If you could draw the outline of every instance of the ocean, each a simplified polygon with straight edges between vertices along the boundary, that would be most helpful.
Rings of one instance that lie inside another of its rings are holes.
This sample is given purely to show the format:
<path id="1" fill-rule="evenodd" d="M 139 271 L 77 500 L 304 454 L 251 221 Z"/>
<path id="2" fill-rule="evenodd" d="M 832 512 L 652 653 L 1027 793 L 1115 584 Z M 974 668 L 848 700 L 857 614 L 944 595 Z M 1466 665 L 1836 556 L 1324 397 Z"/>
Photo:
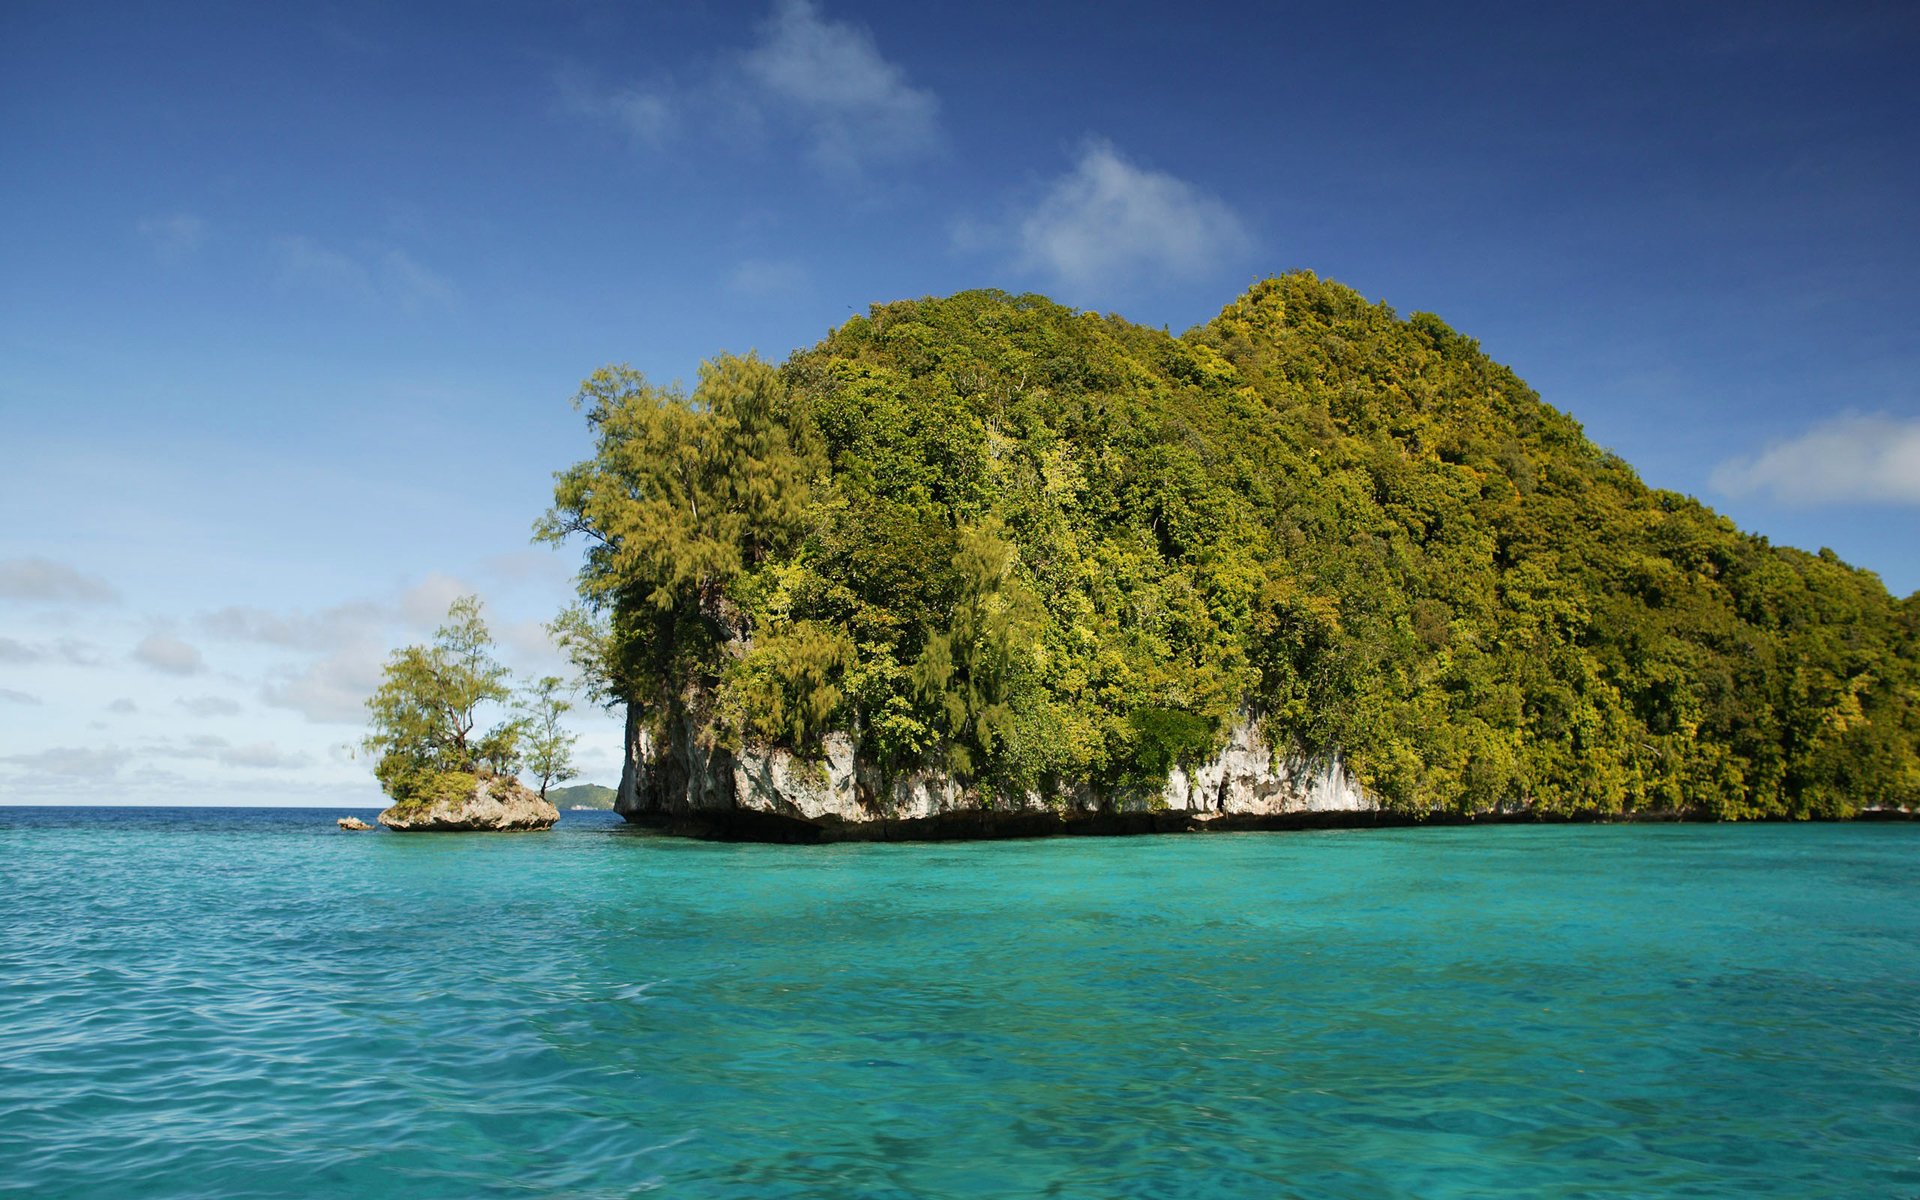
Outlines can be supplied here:
<path id="1" fill-rule="evenodd" d="M 1920 1196 L 1920 825 L 1523 826 L 804 847 L 696 843 L 632 832 L 610 814 L 571 812 L 547 835 L 406 835 L 338 832 L 335 809 L 0 808 L 0 1194 L 39 1197 L 870 1197 L 1247 1198 L 1906 1197 Z"/>

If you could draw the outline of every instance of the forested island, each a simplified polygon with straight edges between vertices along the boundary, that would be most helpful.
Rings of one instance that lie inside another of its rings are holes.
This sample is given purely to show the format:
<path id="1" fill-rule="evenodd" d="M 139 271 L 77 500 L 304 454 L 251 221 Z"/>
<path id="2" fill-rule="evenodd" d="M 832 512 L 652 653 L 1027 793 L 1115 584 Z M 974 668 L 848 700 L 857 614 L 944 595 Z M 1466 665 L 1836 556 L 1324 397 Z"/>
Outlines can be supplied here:
<path id="1" fill-rule="evenodd" d="M 1184 336 L 990 290 L 876 306 L 777 366 L 750 356 L 714 358 L 690 395 L 611 367 L 588 378 L 579 396 L 595 439 L 595 455 L 563 472 L 539 536 L 584 544 L 580 603 L 556 627 L 603 700 L 627 706 L 629 753 L 616 807 L 630 819 L 707 833 L 807 838 L 1497 817 L 1840 818 L 1920 806 L 1920 594 L 1896 600 L 1872 573 L 1744 533 L 1691 497 L 1656 489 L 1437 316 L 1405 318 L 1343 286 L 1301 272 L 1264 281 Z"/>

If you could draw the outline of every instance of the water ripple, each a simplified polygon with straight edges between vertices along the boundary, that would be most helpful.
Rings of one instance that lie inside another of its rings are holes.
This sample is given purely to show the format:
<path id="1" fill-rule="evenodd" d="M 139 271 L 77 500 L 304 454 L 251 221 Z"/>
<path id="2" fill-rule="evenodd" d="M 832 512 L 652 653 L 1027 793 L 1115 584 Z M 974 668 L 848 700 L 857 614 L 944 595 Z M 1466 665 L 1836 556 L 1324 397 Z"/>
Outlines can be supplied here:
<path id="1" fill-rule="evenodd" d="M 1900 827 L 1441 830 L 932 846 L 718 847 L 630 836 L 576 813 L 546 838 L 344 836 L 326 812 L 0 811 L 0 1193 L 52 1197 L 1065 1197 L 1827 1197 L 1920 1194 L 1920 832 Z"/>

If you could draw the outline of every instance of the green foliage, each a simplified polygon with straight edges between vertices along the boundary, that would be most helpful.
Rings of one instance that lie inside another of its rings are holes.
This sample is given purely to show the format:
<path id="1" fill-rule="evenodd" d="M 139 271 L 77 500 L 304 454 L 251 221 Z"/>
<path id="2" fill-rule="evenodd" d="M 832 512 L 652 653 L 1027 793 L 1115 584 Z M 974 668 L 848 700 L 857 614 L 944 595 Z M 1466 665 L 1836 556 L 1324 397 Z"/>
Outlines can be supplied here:
<path id="1" fill-rule="evenodd" d="M 612 695 L 669 712 L 713 685 L 719 647 L 746 630 L 731 591 L 775 556 L 790 553 L 800 536 L 818 455 L 809 422 L 773 367 L 757 359 L 726 356 L 704 365 L 694 394 L 654 387 L 629 367 L 607 367 L 586 380 L 576 398 L 596 436 L 596 456 L 558 475 L 555 506 L 537 526 L 537 536 L 553 542 L 578 534 L 589 544 L 579 583 L 588 615 L 562 618 L 562 635 L 599 660 L 591 675 Z M 608 617 L 604 630 L 594 626 L 594 613 Z"/>
<path id="2" fill-rule="evenodd" d="M 421 768 L 387 756 L 376 766 L 376 775 L 403 815 L 411 811 L 425 811 L 439 804 L 453 805 L 474 794 L 481 781 L 481 775 L 468 771 Z"/>
<path id="3" fill-rule="evenodd" d="M 564 684 L 558 676 L 544 676 L 528 688 L 521 701 L 526 738 L 525 769 L 539 781 L 537 791 L 543 799 L 547 797 L 549 785 L 575 777 L 572 752 L 579 735 L 569 733 L 562 724 L 562 719 L 572 708 L 572 702 L 563 694 Z"/>
<path id="4" fill-rule="evenodd" d="M 551 788 L 546 796 L 550 802 L 562 809 L 577 807 L 604 810 L 612 810 L 618 795 L 614 788 L 593 784 L 577 784 L 569 786 Z"/>
<path id="5" fill-rule="evenodd" d="M 382 684 L 367 701 L 371 727 L 361 746 L 379 757 L 374 771 L 387 793 L 399 802 L 461 789 L 456 776 L 473 777 L 476 773 L 510 775 L 519 769 L 525 721 L 512 718 L 478 734 L 475 729 L 482 706 L 503 704 L 511 697 L 507 671 L 493 656 L 493 644 L 476 597 L 467 596 L 454 601 L 430 646 L 411 646 L 395 651 L 386 665 Z"/>
<path id="6" fill-rule="evenodd" d="M 585 536 L 581 611 L 563 621 L 579 662 L 650 721 L 683 715 L 727 738 L 806 746 L 841 728 L 885 771 L 940 766 L 990 790 L 1146 784 L 1217 749 L 1249 710 L 1282 748 L 1342 756 L 1364 784 L 1401 810 L 1693 811 L 1725 817 L 1845 815 L 1865 805 L 1920 804 L 1920 596 L 1895 601 L 1873 575 L 1748 535 L 1689 498 L 1646 488 L 1628 467 L 1436 316 L 1400 317 L 1341 286 L 1299 273 L 1261 282 L 1209 323 L 1179 338 L 1032 298 L 985 292 L 877 306 L 776 370 L 751 358 L 710 363 L 692 397 L 652 388 L 624 368 L 599 372 L 582 391 L 596 454 L 562 474 L 542 537 Z"/>

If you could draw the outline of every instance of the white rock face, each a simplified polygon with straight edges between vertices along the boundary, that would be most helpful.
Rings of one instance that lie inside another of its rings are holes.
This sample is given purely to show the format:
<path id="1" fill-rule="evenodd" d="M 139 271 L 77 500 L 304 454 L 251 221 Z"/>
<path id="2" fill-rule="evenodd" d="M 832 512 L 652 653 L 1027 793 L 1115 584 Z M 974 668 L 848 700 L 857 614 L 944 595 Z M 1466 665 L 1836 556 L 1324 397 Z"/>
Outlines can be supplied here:
<path id="1" fill-rule="evenodd" d="M 1168 808 L 1203 815 L 1249 815 L 1268 816 L 1297 813 L 1374 811 L 1378 807 L 1360 788 L 1337 759 L 1318 764 L 1300 757 L 1279 757 L 1263 742 L 1253 721 L 1242 718 L 1225 746 L 1213 759 L 1188 773 L 1184 768 L 1173 768 L 1162 795 Z"/>
<path id="2" fill-rule="evenodd" d="M 844 733 L 831 733 L 823 739 L 824 758 L 816 760 L 800 758 L 783 749 L 747 750 L 734 757 L 732 772 L 735 805 L 741 808 L 807 820 L 861 821 L 872 817 L 857 799 L 853 741 Z"/>
<path id="3" fill-rule="evenodd" d="M 560 819 L 556 807 L 514 779 L 480 777 L 472 792 L 454 801 L 421 806 L 397 804 L 381 812 L 377 819 L 381 825 L 399 832 L 443 831 L 531 831 L 548 829 Z"/>
<path id="4" fill-rule="evenodd" d="M 663 749 L 630 718 L 627 760 L 615 806 L 622 815 L 645 817 L 739 816 L 784 818 L 826 828 L 927 821 L 962 816 L 979 821 L 984 833 L 997 821 L 1052 816 L 1066 823 L 1120 814 L 1155 814 L 1171 827 L 1245 818 L 1279 818 L 1294 814 L 1371 813 L 1379 808 L 1336 760 L 1320 762 L 1274 754 L 1250 718 L 1243 718 L 1215 757 L 1190 769 L 1174 768 L 1160 791 L 1101 797 L 1086 785 L 1073 785 L 1052 802 L 1036 794 L 1013 798 L 995 797 L 991 805 L 941 772 L 911 772 L 883 782 L 877 769 L 860 761 L 854 741 L 843 732 L 826 736 L 821 759 L 803 758 L 778 748 L 750 748 L 737 754 L 702 744 L 687 726 L 670 732 Z"/>

